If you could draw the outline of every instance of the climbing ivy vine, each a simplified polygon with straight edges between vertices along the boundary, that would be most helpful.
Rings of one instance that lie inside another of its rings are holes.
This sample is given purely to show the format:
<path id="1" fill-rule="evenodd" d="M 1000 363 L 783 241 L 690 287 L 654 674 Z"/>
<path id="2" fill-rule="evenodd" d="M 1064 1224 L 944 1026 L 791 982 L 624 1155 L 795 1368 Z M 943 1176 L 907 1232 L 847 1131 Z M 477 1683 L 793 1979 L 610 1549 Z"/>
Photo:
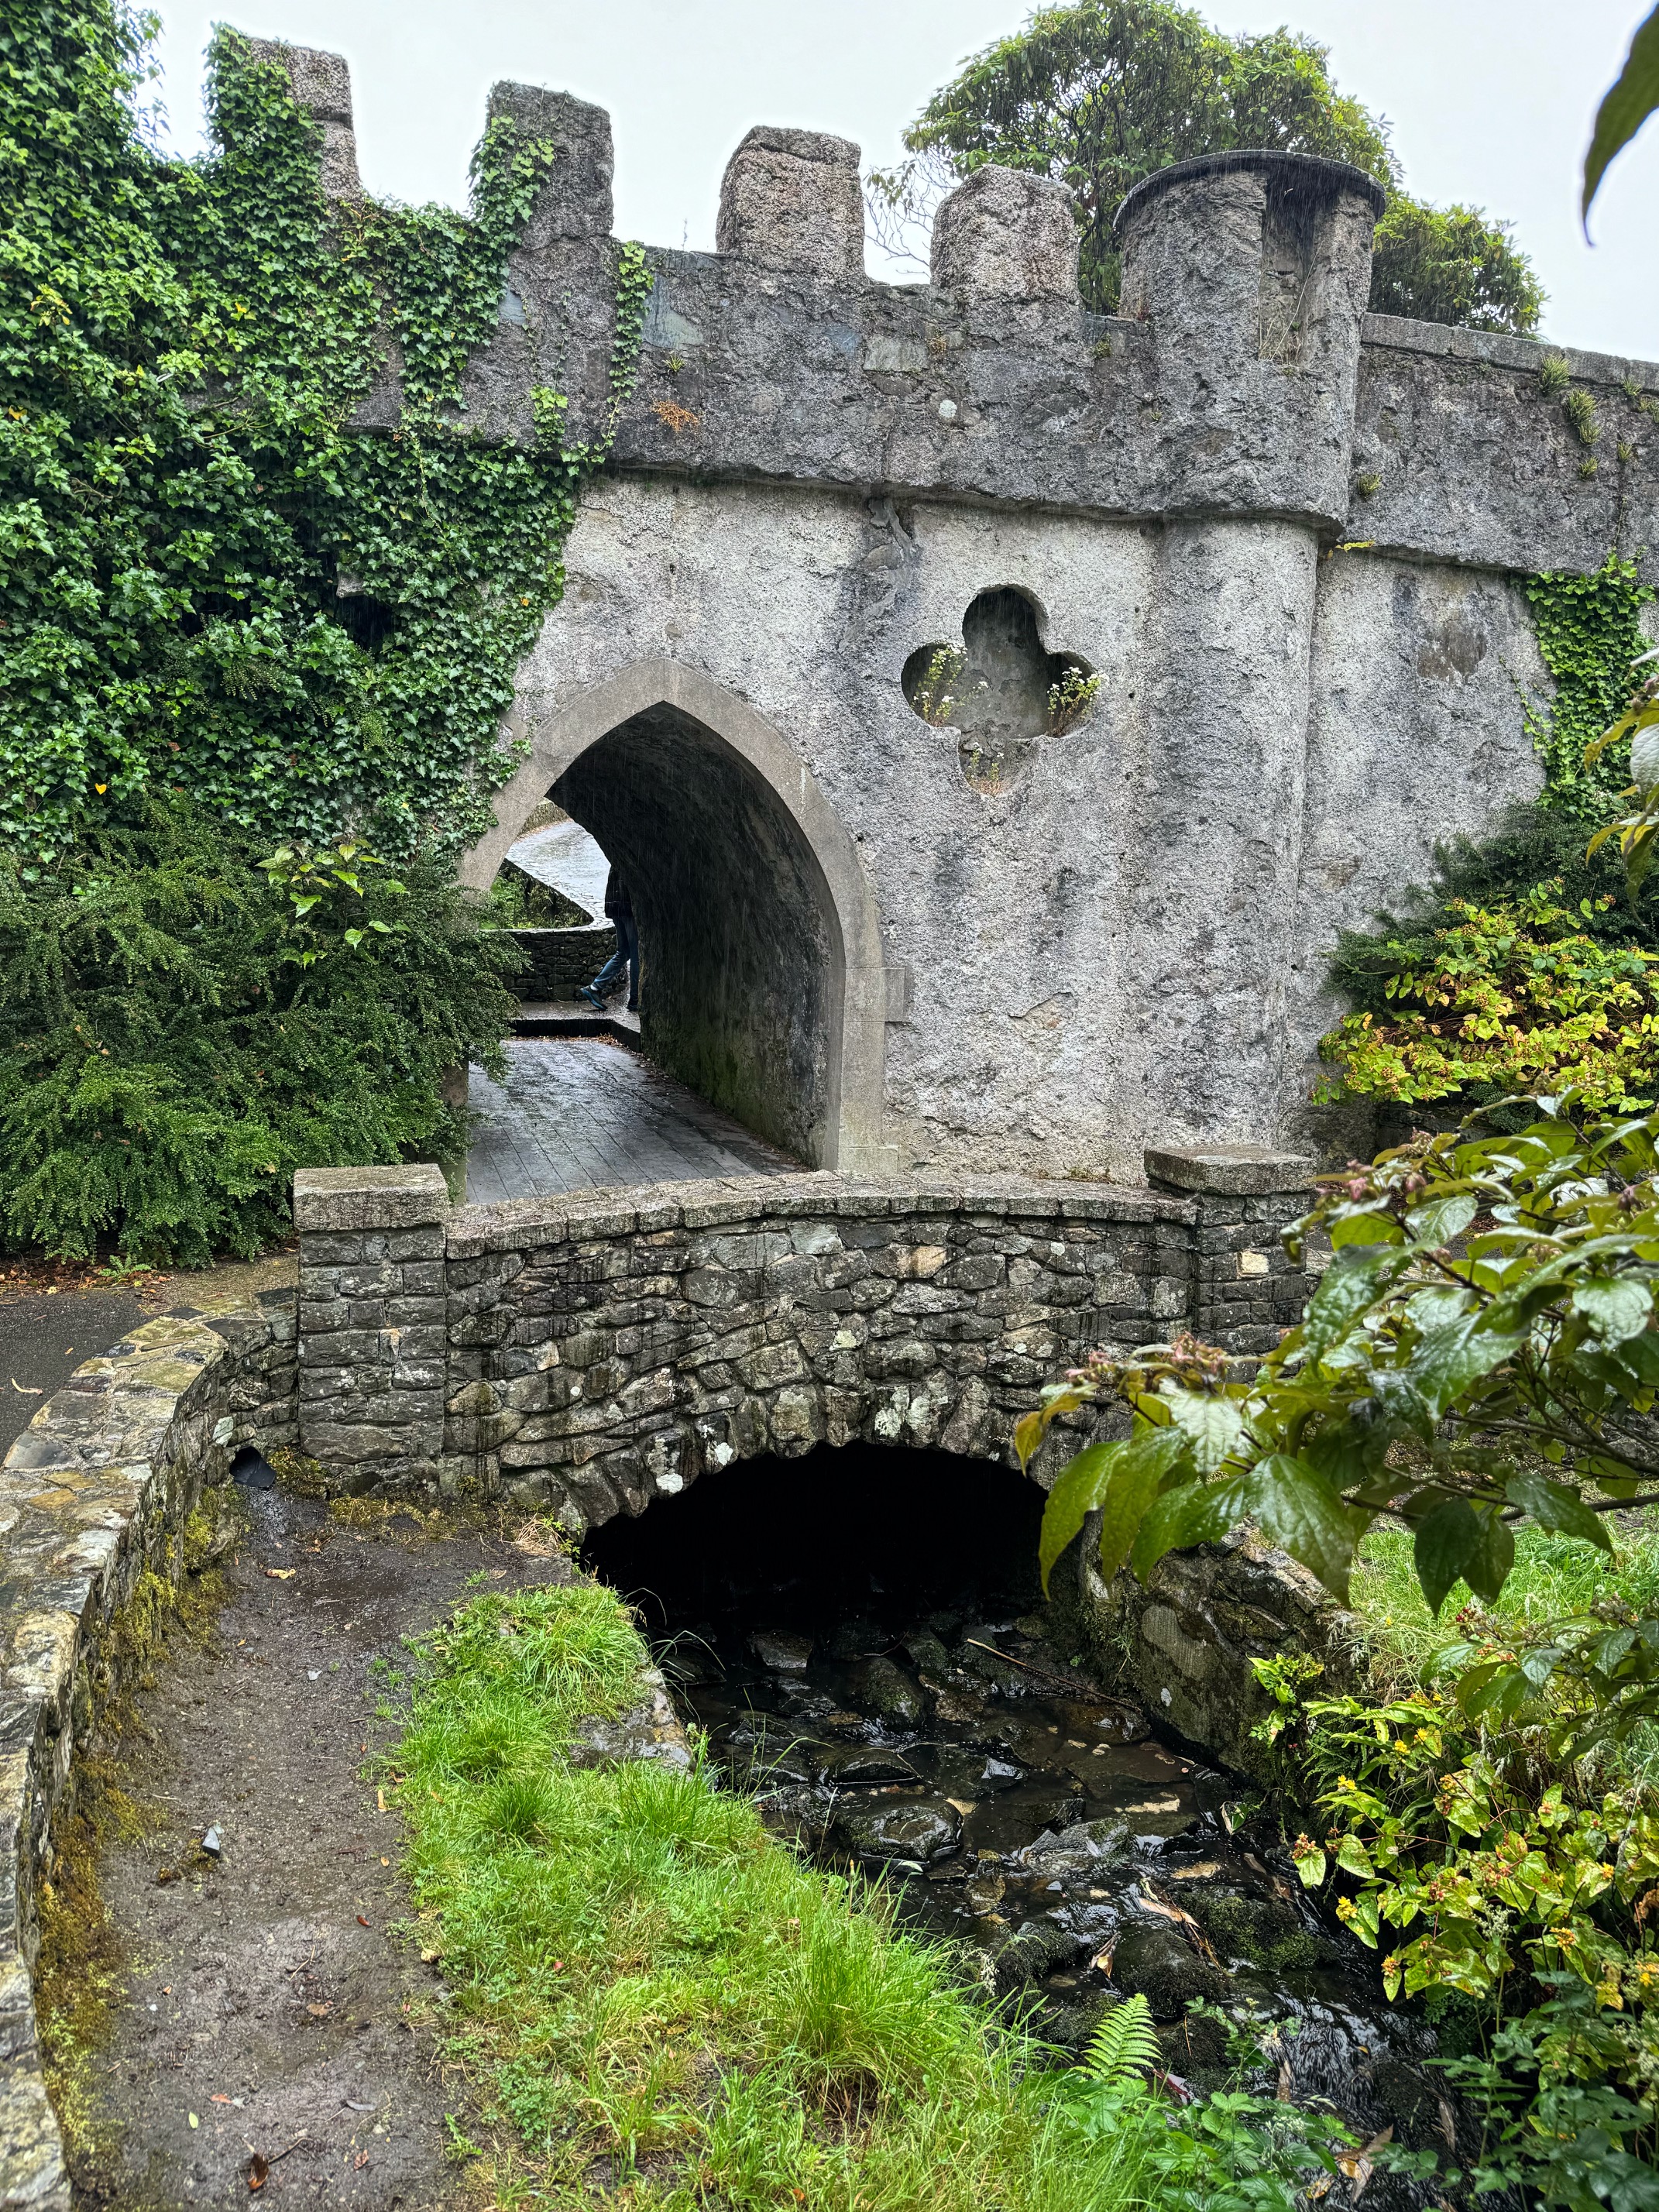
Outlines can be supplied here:
<path id="1" fill-rule="evenodd" d="M 467 357 L 495 331 L 507 259 L 554 155 L 511 118 L 492 123 L 473 161 L 471 214 L 324 198 L 318 126 L 293 101 L 286 73 L 221 29 L 210 52 L 210 155 L 191 164 L 163 161 L 148 143 L 137 103 L 155 23 L 113 0 L 18 0 L 0 24 L 0 841 L 42 861 L 149 789 L 173 787 L 258 834 L 326 841 L 352 824 L 388 849 L 464 841 L 488 821 L 487 794 L 514 765 L 499 732 L 518 665 L 563 588 L 563 551 L 583 484 L 603 459 L 634 373 L 651 274 L 641 248 L 619 248 L 610 416 L 592 443 L 568 442 L 559 394 L 537 392 L 533 447 L 507 446 L 468 427 L 461 386 Z M 396 429 L 352 427 L 364 400 L 394 370 L 403 390 Z"/>
<path id="2" fill-rule="evenodd" d="M 1620 715 L 1631 687 L 1631 662 L 1646 648 L 1639 613 L 1654 592 L 1638 580 L 1638 563 L 1612 551 L 1598 569 L 1589 574 L 1551 571 L 1534 574 L 1526 583 L 1541 656 L 1556 687 L 1547 710 L 1528 703 L 1528 724 L 1546 771 L 1542 804 L 1601 819 L 1629 780 L 1628 741 L 1585 766 L 1586 749 Z"/>

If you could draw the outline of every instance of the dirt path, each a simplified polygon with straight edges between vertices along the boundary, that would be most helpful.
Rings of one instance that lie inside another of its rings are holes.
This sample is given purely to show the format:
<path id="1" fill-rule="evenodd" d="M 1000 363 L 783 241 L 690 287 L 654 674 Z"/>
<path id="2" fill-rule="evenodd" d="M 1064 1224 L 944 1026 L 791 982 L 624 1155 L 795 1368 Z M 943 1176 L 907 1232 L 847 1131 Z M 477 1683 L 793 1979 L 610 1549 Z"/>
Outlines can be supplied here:
<path id="1" fill-rule="evenodd" d="M 403 1638 L 434 1626 L 474 1586 L 507 1588 L 568 1575 L 562 1559 L 534 1556 L 495 1524 L 433 1529 L 405 1513 L 369 1527 L 343 1527 L 321 1507 L 274 1487 L 244 1491 L 253 1528 L 228 1566 L 231 1591 L 210 1641 L 174 1650 L 140 1700 L 149 1745 L 123 1745 L 157 1814 L 139 1841 L 106 1846 L 99 1872 L 124 1966 L 113 2032 L 83 2064 L 84 2118 L 70 2154 L 77 2205 L 140 2212 L 270 2203 L 437 2212 L 463 2201 L 457 2168 L 445 2163 L 446 2112 L 458 2109 L 459 2085 L 439 2081 L 435 2060 L 446 1994 L 406 1923 L 412 1907 L 394 1866 L 402 1828 L 362 1774 L 367 1754 L 397 1732 L 374 1713 L 386 1694 L 385 1667 L 404 1669 Z M 253 2152 L 276 2161 L 256 2194 L 248 2185 Z M 222 1848 L 216 1863 L 201 1851 L 203 1832 L 217 1825 Z"/>

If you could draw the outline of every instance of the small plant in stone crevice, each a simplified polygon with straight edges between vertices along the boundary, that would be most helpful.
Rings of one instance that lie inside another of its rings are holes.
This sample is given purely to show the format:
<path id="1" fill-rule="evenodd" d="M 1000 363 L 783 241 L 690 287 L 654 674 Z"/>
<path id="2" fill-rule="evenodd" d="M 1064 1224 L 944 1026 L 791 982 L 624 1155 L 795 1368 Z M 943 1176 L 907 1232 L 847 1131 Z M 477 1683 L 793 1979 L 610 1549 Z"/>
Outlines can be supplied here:
<path id="1" fill-rule="evenodd" d="M 912 710 L 933 728 L 951 727 L 958 706 L 958 687 L 965 670 L 965 654 L 962 649 L 945 643 L 933 647 L 908 696 Z"/>
<path id="2" fill-rule="evenodd" d="M 1085 719 L 1101 689 L 1101 678 L 1078 665 L 1069 668 L 1047 690 L 1046 699 L 1048 734 L 1059 736 L 1070 732 Z"/>
<path id="3" fill-rule="evenodd" d="M 1595 447 L 1601 436 L 1601 427 L 1595 402 L 1592 395 L 1580 388 L 1572 388 L 1565 393 L 1562 404 L 1564 414 L 1580 443 L 1588 447 Z"/>
<path id="4" fill-rule="evenodd" d="M 1566 390 L 1571 381 L 1571 362 L 1564 354 L 1547 355 L 1539 367 L 1538 376 L 1540 386 L 1544 394 L 1552 396 Z"/>

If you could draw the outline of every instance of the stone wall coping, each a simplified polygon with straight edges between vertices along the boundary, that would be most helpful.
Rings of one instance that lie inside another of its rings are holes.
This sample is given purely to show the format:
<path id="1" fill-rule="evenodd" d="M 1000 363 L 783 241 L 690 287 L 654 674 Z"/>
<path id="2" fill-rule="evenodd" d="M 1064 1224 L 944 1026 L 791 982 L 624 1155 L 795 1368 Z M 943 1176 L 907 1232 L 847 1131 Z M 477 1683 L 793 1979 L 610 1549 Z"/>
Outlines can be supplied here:
<path id="1" fill-rule="evenodd" d="M 0 1761 L 0 2205 L 68 2212 L 71 2198 L 60 2132 L 46 2092 L 33 2008 L 33 1968 L 38 1946 L 36 1890 L 49 1858 L 52 1815 L 64 1793 L 92 1704 L 76 1687 L 102 1664 L 99 1644 L 144 1565 L 176 1574 L 178 1531 L 207 1480 L 223 1478 L 249 1423 L 228 1411 L 237 1379 L 267 1346 L 291 1340 L 293 1291 L 288 1289 L 179 1308 L 155 1317 L 80 1367 L 39 1409 L 0 1463 L 0 1528 L 4 1534 L 5 1595 L 0 1605 L 0 1674 L 8 1692 Z"/>
<path id="2" fill-rule="evenodd" d="M 715 1178 L 688 1184 L 650 1186 L 648 1192 L 604 1191 L 459 1207 L 447 1216 L 447 1255 L 455 1260 L 623 1236 L 732 1226 L 763 1218 L 886 1218 L 912 1215 L 978 1213 L 997 1218 L 1191 1224 L 1196 1216 L 1191 1201 L 1146 1188 L 996 1178 L 946 1182 L 851 1178 L 823 1170 L 797 1176 Z"/>
<path id="3" fill-rule="evenodd" d="M 1367 312 L 1360 322 L 1363 348 L 1412 352 L 1438 359 L 1468 362 L 1536 374 L 1547 356 L 1565 357 L 1573 379 L 1619 386 L 1627 380 L 1647 390 L 1659 390 L 1659 365 L 1635 357 L 1619 356 L 1561 345 L 1551 341 L 1448 325 Z"/>
<path id="4" fill-rule="evenodd" d="M 1245 1144 L 1213 1144 L 1183 1147 L 1147 1147 L 1143 1155 L 1148 1178 L 1191 1191 L 1223 1195 L 1263 1195 L 1310 1189 L 1317 1163 L 1310 1156 Z"/>
<path id="5" fill-rule="evenodd" d="M 444 1220 L 451 1208 L 443 1170 L 431 1164 L 409 1164 L 401 1165 L 296 1170 L 293 1181 L 294 1219 L 301 1231 L 331 1231 L 425 1226 Z"/>

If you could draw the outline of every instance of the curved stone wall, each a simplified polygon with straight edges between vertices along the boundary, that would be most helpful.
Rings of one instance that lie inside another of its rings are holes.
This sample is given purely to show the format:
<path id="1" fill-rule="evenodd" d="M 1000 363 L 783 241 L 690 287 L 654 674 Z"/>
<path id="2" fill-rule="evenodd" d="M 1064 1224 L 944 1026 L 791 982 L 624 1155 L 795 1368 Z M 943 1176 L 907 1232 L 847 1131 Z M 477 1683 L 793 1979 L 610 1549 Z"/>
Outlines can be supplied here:
<path id="1" fill-rule="evenodd" d="M 47 2100 L 36 2035 L 32 1974 L 38 1948 L 39 1887 L 51 1875 L 51 1820 L 73 1781 L 73 1757 L 87 1742 L 100 1702 L 121 1686 L 112 1627 L 146 1570 L 174 1582 L 182 1571 L 181 1528 L 208 1484 L 225 1480 L 237 1448 L 250 1440 L 273 1448 L 294 1438 L 294 1294 L 276 1290 L 251 1303 L 179 1308 L 141 1327 L 100 1357 L 84 1362 L 13 1443 L 0 1469 L 0 1826 L 5 1894 L 0 1899 L 0 2207 L 68 2212 L 71 2197 L 58 2125 Z"/>

